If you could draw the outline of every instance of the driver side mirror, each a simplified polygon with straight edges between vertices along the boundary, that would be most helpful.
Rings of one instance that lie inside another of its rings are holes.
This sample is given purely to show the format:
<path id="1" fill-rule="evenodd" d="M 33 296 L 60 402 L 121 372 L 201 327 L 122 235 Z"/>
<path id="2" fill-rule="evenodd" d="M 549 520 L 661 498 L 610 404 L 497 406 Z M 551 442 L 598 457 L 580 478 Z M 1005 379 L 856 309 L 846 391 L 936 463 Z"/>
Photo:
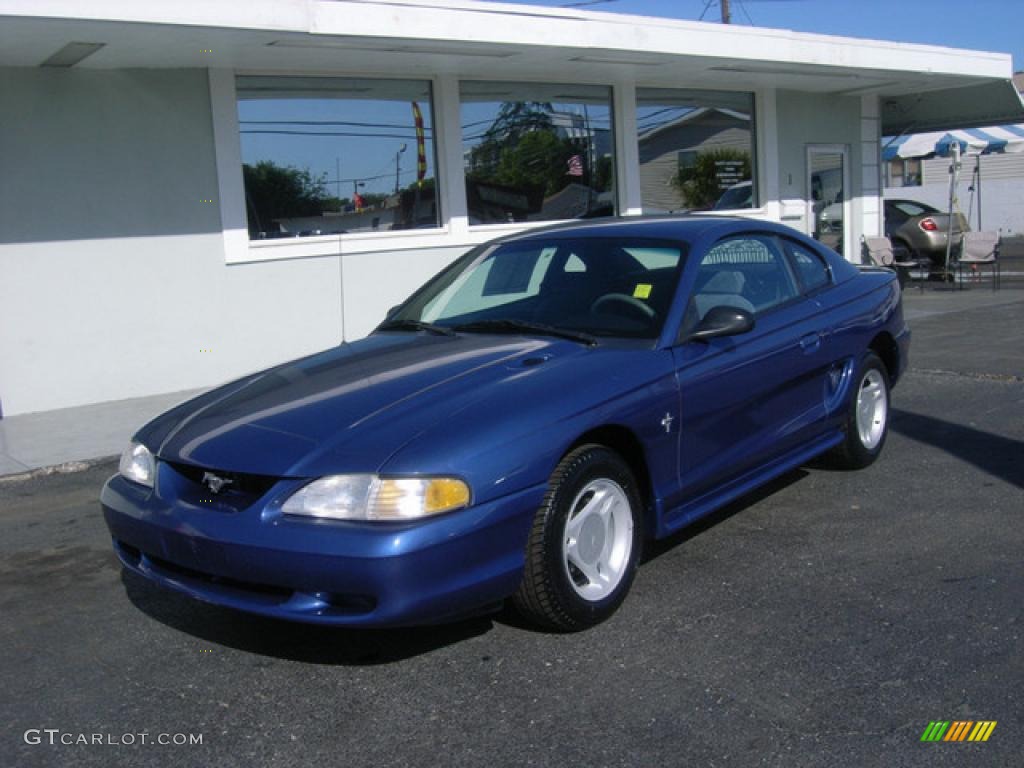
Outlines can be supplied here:
<path id="1" fill-rule="evenodd" d="M 710 309 L 697 326 L 687 337 L 686 341 L 700 340 L 705 341 L 715 338 L 738 335 L 749 332 L 754 328 L 755 322 L 753 314 L 745 309 L 726 305 L 719 305 Z"/>

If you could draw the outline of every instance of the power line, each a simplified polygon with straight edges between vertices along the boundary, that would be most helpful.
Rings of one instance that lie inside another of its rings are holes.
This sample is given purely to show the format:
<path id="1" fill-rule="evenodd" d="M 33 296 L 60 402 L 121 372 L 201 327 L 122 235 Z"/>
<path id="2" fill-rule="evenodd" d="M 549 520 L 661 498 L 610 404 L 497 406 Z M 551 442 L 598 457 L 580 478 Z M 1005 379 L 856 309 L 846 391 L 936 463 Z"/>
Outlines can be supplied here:
<path id="1" fill-rule="evenodd" d="M 415 134 L 408 135 L 402 134 L 349 132 L 323 132 L 311 131 L 264 129 L 242 129 L 239 133 L 247 134 L 290 135 L 317 137 L 351 137 L 374 138 L 392 138 L 413 141 L 418 140 Z"/>
<path id="2" fill-rule="evenodd" d="M 746 6 L 745 0 L 737 0 L 740 8 L 746 17 L 751 26 L 756 26 Z"/>
<path id="3" fill-rule="evenodd" d="M 379 123 L 324 120 L 239 120 L 240 125 L 274 125 L 343 126 L 377 128 L 411 129 L 415 127 L 407 123 L 400 124 L 394 123 Z M 425 130 L 431 130 L 429 126 Z"/>

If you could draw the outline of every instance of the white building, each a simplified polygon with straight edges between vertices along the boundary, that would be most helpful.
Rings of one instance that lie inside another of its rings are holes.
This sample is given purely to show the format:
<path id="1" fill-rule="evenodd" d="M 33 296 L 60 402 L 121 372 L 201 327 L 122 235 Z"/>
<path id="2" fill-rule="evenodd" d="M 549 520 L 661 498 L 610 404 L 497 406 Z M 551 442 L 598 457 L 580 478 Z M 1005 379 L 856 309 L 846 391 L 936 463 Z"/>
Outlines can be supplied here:
<path id="1" fill-rule="evenodd" d="M 0 0 L 0 407 L 9 415 L 204 386 L 362 336 L 420 283 L 475 243 L 527 225 L 570 184 L 586 186 L 622 215 L 637 214 L 646 206 L 639 168 L 638 122 L 659 110 L 728 107 L 744 93 L 754 112 L 750 140 L 756 207 L 746 214 L 810 229 L 811 167 L 843 174 L 847 258 L 861 235 L 880 232 L 880 137 L 906 131 L 1023 121 L 1008 55 L 591 12 L 446 0 L 180 0 L 174 4 L 120 0 Z M 274 220 L 337 209 L 354 194 L 392 196 L 398 187 L 405 201 L 393 229 L 276 238 Z M 522 126 L 568 111 L 582 116 L 584 135 L 611 134 L 611 153 Z M 522 178 L 522 159 L 542 156 L 545 172 Z M 474 149 L 487 173 L 464 174 Z"/>

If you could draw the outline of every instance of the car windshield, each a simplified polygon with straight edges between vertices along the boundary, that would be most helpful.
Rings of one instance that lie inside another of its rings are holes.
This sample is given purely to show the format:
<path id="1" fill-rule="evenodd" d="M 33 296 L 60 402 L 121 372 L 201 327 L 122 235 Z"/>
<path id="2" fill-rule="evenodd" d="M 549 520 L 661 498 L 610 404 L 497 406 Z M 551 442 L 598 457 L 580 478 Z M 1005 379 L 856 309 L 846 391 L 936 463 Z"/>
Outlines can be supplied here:
<path id="1" fill-rule="evenodd" d="M 435 328 L 471 333 L 517 333 L 565 336 L 583 341 L 590 337 L 656 338 L 660 333 L 670 305 L 685 256 L 683 243 L 633 238 L 536 239 L 485 246 L 467 255 L 424 287 L 386 321 L 380 329 Z"/>

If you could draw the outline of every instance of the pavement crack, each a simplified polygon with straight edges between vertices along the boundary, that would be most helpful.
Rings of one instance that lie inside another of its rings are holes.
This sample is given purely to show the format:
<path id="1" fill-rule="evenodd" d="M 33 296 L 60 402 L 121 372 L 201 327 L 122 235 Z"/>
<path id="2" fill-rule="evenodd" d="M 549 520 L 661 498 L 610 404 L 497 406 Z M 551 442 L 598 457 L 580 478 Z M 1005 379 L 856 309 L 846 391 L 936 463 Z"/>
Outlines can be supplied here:
<path id="1" fill-rule="evenodd" d="M 1024 383 L 1024 376 L 1009 374 L 999 374 L 957 371 L 942 369 L 910 368 L 912 373 L 957 377 L 970 379 L 978 381 L 997 381 L 1011 383 Z"/>

